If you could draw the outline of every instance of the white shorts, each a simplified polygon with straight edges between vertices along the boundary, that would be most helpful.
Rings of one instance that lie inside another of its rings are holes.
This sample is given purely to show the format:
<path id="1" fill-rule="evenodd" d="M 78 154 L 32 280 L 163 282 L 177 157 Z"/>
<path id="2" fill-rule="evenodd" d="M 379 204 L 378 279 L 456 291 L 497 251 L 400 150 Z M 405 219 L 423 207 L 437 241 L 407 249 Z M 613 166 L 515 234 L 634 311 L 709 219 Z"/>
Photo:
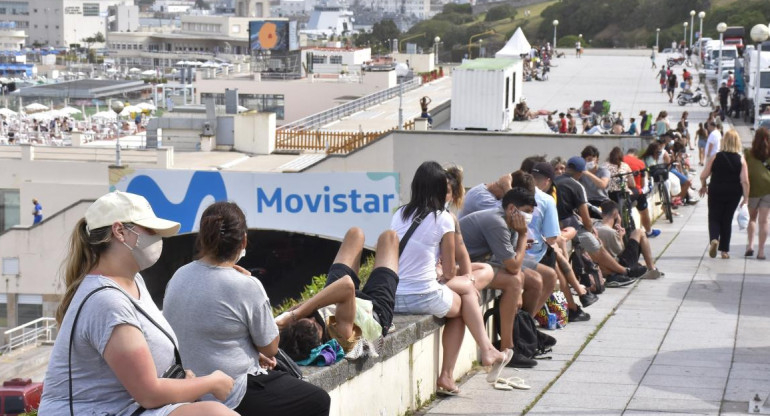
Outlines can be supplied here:
<path id="1" fill-rule="evenodd" d="M 448 313 L 451 308 L 454 297 L 454 292 L 445 285 L 441 285 L 440 288 L 434 291 L 422 294 L 418 294 L 396 295 L 395 302 L 394 312 L 404 314 L 427 314 L 442 318 Z"/>

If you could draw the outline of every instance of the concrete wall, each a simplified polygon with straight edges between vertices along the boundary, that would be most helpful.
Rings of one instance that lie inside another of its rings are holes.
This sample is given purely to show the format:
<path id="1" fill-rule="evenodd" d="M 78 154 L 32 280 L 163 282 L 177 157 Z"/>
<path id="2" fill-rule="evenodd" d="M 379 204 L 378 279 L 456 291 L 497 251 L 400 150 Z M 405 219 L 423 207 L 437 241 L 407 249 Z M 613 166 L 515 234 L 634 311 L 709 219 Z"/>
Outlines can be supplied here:
<path id="1" fill-rule="evenodd" d="M 333 155 L 306 170 L 311 172 L 338 171 L 375 171 L 398 172 L 400 177 L 401 201 L 407 201 L 410 194 L 410 186 L 415 170 L 423 161 L 434 160 L 442 164 L 454 163 L 464 168 L 464 186 L 469 187 L 495 180 L 503 174 L 517 170 L 524 158 L 533 155 L 546 155 L 549 159 L 559 155 L 566 158 L 576 155 L 588 144 L 596 145 L 603 159 L 614 146 L 620 146 L 624 151 L 630 147 L 643 148 L 642 138 L 634 136 L 534 134 L 525 135 L 506 133 L 429 131 L 425 132 L 397 131 L 389 134 L 370 145 L 346 156 Z"/>
<path id="2" fill-rule="evenodd" d="M 409 62 L 409 66 L 415 73 L 428 72 L 437 69 L 434 64 L 435 60 L 435 56 L 433 52 L 420 54 L 392 53 L 393 60 L 399 63 L 404 63 Z"/>
<path id="3" fill-rule="evenodd" d="M 275 148 L 275 132 L 276 122 L 275 113 L 255 113 L 253 114 L 245 114 L 234 117 L 234 149 L 241 152 L 256 154 L 271 154 Z"/>

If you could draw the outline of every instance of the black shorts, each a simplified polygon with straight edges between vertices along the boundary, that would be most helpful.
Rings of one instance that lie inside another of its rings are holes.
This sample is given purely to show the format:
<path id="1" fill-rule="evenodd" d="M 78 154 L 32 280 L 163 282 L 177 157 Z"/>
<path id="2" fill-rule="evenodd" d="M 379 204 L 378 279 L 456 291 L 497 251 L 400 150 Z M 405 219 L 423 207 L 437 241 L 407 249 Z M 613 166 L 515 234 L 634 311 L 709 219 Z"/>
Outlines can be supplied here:
<path id="1" fill-rule="evenodd" d="M 297 415 L 328 416 L 330 407 L 330 398 L 327 392 L 319 387 L 302 380 L 293 377 L 281 371 L 268 370 L 267 374 L 247 375 L 247 387 L 243 398 L 234 411 L 241 415 L 253 415 L 257 414 L 270 416 Z"/>
<path id="2" fill-rule="evenodd" d="M 356 289 L 356 297 L 362 299 L 372 301 L 373 307 L 374 317 L 382 327 L 383 332 L 383 336 L 387 334 L 393 319 L 393 313 L 395 302 L 395 295 L 399 279 L 397 273 L 390 269 L 385 267 L 380 267 L 373 269 L 364 287 L 359 291 L 360 280 L 357 274 L 351 268 L 344 264 L 336 263 L 330 267 L 327 277 L 326 286 L 345 276 L 349 275 L 353 281 Z"/>
<path id="3" fill-rule="evenodd" d="M 632 188 L 632 194 L 631 199 L 636 202 L 636 207 L 638 211 L 643 211 L 648 208 L 648 204 L 647 195 L 642 193 L 636 188 Z"/>
<path id="4" fill-rule="evenodd" d="M 556 254 L 554 250 L 551 246 L 548 246 L 546 251 L 539 263 L 549 267 L 551 268 L 555 268 L 556 264 Z"/>
<path id="5" fill-rule="evenodd" d="M 640 247 L 639 243 L 635 240 L 629 239 L 625 246 L 624 250 L 619 254 L 618 259 L 618 263 L 625 267 L 629 267 L 638 264 L 640 255 Z"/>

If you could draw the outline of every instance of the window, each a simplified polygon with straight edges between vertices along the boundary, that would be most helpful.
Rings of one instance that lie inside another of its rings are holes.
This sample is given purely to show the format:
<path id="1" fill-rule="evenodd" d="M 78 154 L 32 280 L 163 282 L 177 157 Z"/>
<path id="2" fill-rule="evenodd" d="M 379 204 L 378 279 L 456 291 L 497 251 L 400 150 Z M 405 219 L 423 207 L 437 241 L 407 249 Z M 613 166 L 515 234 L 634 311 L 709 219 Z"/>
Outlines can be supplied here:
<path id="1" fill-rule="evenodd" d="M 313 55 L 312 60 L 314 65 L 315 64 L 325 64 L 326 62 L 326 56 L 318 55 Z"/>
<path id="2" fill-rule="evenodd" d="M 4 411 L 8 414 L 18 414 L 26 412 L 25 405 L 23 397 L 20 395 L 12 395 L 8 396 L 5 396 L 5 400 Z"/>
<path id="3" fill-rule="evenodd" d="M 235 24 L 237 25 L 232 25 L 232 33 L 240 33 L 240 25 L 239 25 Z"/>
<path id="4" fill-rule="evenodd" d="M 40 318 L 42 317 L 42 295 L 23 295 L 19 294 L 17 297 L 17 307 L 18 325 L 22 325 Z"/>
<path id="5" fill-rule="evenodd" d="M 18 190 L 6 189 L 0 189 L 0 232 L 4 231 L 12 227 L 20 224 L 20 198 Z"/>
<path id="6" fill-rule="evenodd" d="M 0 327 L 6 327 L 8 326 L 7 317 L 7 295 L 5 294 L 0 294 Z"/>
<path id="7" fill-rule="evenodd" d="M 330 64 L 342 64 L 342 56 L 336 55 L 334 55 L 329 57 L 330 59 Z"/>
<path id="8" fill-rule="evenodd" d="M 98 17 L 100 13 L 99 3 L 83 3 L 83 9 L 82 14 L 83 16 Z"/>

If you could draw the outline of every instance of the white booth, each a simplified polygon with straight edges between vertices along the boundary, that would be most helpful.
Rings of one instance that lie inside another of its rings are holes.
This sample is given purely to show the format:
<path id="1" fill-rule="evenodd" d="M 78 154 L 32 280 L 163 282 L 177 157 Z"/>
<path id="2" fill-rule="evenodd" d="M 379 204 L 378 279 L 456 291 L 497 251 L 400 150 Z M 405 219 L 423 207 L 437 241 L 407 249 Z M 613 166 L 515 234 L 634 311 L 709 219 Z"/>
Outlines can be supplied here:
<path id="1" fill-rule="evenodd" d="M 452 91 L 450 129 L 459 130 L 476 130 L 499 131 L 506 130 L 513 119 L 515 105 L 520 100 L 522 93 L 522 73 L 523 67 L 521 59 L 487 59 L 467 60 L 452 72 Z"/>

